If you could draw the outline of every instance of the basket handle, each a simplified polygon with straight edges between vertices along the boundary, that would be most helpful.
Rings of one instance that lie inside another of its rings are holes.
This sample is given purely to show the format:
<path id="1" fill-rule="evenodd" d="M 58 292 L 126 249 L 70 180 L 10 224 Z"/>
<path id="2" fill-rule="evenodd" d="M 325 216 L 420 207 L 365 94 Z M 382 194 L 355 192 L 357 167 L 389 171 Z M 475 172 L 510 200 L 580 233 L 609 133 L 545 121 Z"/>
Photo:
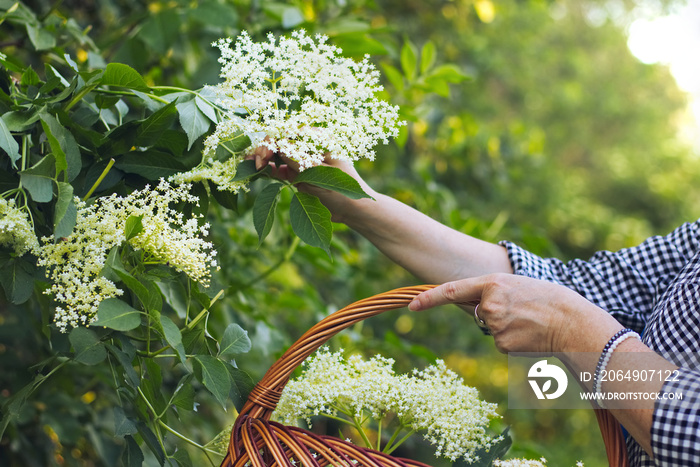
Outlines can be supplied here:
<path id="1" fill-rule="evenodd" d="M 305 359 L 337 333 L 348 327 L 365 319 L 387 311 L 407 306 L 417 295 L 424 291 L 432 289 L 436 285 L 421 285 L 400 288 L 366 298 L 351 304 L 331 314 L 312 327 L 295 342 L 269 369 L 262 379 L 252 390 L 240 414 L 248 414 L 253 417 L 268 420 L 278 401 L 282 391 L 292 373 Z"/>
<path id="2" fill-rule="evenodd" d="M 258 384 L 252 390 L 239 416 L 247 415 L 259 419 L 268 420 L 276 407 L 282 392 L 292 372 L 309 356 L 337 333 L 365 319 L 393 309 L 405 307 L 419 294 L 437 286 L 435 285 L 420 285 L 399 288 L 372 296 L 353 303 L 331 314 L 312 327 L 297 340 L 269 369 Z M 628 467 L 628 462 L 625 441 L 619 426 L 613 416 L 605 409 L 595 410 L 611 467 Z"/>

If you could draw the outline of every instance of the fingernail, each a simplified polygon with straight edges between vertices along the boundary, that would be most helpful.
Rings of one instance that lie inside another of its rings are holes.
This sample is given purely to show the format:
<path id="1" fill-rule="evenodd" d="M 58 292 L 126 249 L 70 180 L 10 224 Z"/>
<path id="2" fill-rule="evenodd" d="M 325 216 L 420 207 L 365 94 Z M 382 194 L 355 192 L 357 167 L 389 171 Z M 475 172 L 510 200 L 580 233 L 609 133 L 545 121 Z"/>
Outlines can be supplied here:
<path id="1" fill-rule="evenodd" d="M 409 310 L 412 311 L 418 311 L 421 309 L 421 305 L 419 300 L 415 299 L 408 305 Z"/>
<path id="2" fill-rule="evenodd" d="M 255 162 L 256 170 L 260 170 L 262 166 L 262 161 L 260 156 L 256 154 L 255 158 Z"/>

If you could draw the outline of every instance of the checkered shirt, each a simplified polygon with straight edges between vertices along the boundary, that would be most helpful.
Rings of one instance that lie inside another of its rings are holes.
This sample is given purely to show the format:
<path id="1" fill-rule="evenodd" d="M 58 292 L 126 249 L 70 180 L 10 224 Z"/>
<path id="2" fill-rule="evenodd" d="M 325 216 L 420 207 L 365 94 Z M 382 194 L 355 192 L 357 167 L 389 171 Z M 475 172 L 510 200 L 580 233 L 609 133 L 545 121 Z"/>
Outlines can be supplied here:
<path id="1" fill-rule="evenodd" d="M 515 273 L 567 286 L 610 313 L 623 325 L 640 333 L 645 344 L 680 367 L 678 381 L 665 381 L 662 392 L 683 394 L 683 401 L 658 399 L 655 405 L 651 430 L 651 442 L 654 455 L 653 461 L 633 438 L 628 436 L 627 443 L 631 467 L 652 466 L 700 466 L 700 367 L 689 358 L 683 357 L 683 353 L 700 353 L 700 220 L 681 226 L 666 236 L 654 236 L 638 246 L 614 252 L 604 251 L 596 252 L 588 261 L 574 260 L 566 263 L 552 258 L 541 258 L 509 242 L 500 242 L 507 250 Z"/>

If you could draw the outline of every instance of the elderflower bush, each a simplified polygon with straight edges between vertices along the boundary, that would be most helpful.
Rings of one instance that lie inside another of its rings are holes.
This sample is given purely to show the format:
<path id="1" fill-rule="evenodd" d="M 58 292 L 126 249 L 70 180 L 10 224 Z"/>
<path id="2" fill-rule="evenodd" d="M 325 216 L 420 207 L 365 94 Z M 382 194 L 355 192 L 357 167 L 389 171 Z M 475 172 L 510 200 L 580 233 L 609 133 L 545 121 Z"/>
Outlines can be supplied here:
<path id="1" fill-rule="evenodd" d="M 56 239 L 52 236 L 42 238 L 44 244 L 40 251 L 38 264 L 47 267 L 51 286 L 46 292 L 62 305 L 56 307 L 54 320 L 58 328 L 64 332 L 70 327 L 87 325 L 94 321 L 99 305 L 103 300 L 121 295 L 123 291 L 116 286 L 114 282 L 101 274 L 111 249 L 127 243 L 135 250 L 143 251 L 143 264 L 167 264 L 179 271 L 183 271 L 191 278 L 206 286 L 209 282 L 210 268 L 217 266 L 213 245 L 202 238 L 208 234 L 208 224 L 199 226 L 197 217 L 185 218 L 183 214 L 172 208 L 170 203 L 187 202 L 197 204 L 198 198 L 189 194 L 189 185 L 173 187 L 162 179 L 154 189 L 147 186 L 124 197 L 114 195 L 98 198 L 92 205 L 77 199 L 77 220 L 72 234 L 68 238 Z M 135 235 L 127 239 L 126 232 L 127 220 L 136 218 L 140 227 Z"/>
<path id="2" fill-rule="evenodd" d="M 466 386 L 463 381 L 440 360 L 423 370 L 397 376 L 393 370 L 393 360 L 376 356 L 367 361 L 358 356 L 352 356 L 346 360 L 342 356 L 342 352 L 332 353 L 325 348 L 306 360 L 302 376 L 289 382 L 285 388 L 273 416 L 284 423 L 293 425 L 299 418 L 304 419 L 311 425 L 311 416 L 322 415 L 336 417 L 341 414 L 354 419 L 355 426 L 361 425 L 365 413 L 380 421 L 390 413 L 396 416 L 399 426 L 384 450 L 390 453 L 399 443 L 392 444 L 402 430 L 424 431 L 424 438 L 436 447 L 435 454 L 453 460 L 464 458 L 468 463 L 477 460 L 475 453 L 479 448 L 492 446 L 500 438 L 492 438 L 485 432 L 490 420 L 499 416 L 496 411 L 497 405 L 480 400 L 476 389 Z"/>
<path id="3" fill-rule="evenodd" d="M 16 203 L 14 199 L 8 199 L 0 198 L 0 245 L 5 245 L 13 248 L 14 252 L 18 257 L 28 253 L 38 254 L 39 248 L 39 243 L 35 234 L 27 212 L 16 207 Z"/>
<path id="4" fill-rule="evenodd" d="M 223 189 L 237 192 L 242 184 L 232 181 L 241 157 L 235 156 L 222 161 L 214 159 L 218 148 L 233 141 L 248 138 L 250 143 L 244 155 L 262 144 L 273 151 L 282 153 L 298 163 L 301 170 L 320 164 L 328 153 L 333 158 L 353 161 L 363 158 L 374 159 L 374 146 L 380 141 L 387 145 L 389 138 L 398 136 L 398 108 L 378 99 L 375 94 L 383 89 L 379 82 L 379 74 L 367 57 L 359 62 L 341 56 L 341 50 L 327 43 L 328 37 L 321 35 L 310 37 L 302 30 L 292 32 L 291 38 L 268 36 L 268 42 L 255 43 L 244 30 L 233 45 L 232 38 L 222 39 L 213 44 L 220 49 L 221 76 L 225 81 L 210 88 L 218 98 L 217 104 L 224 110 L 224 117 L 205 141 L 204 163 L 190 172 L 173 176 L 176 183 L 209 179 Z"/>

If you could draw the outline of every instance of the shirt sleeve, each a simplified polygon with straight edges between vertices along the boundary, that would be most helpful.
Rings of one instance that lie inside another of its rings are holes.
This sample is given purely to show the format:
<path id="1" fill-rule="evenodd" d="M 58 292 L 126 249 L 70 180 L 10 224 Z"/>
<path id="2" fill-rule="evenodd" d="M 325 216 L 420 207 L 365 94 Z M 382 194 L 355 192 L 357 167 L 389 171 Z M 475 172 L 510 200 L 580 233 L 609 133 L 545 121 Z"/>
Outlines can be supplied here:
<path id="1" fill-rule="evenodd" d="M 684 368 L 679 368 L 676 378 L 665 382 L 656 402 L 651 429 L 651 442 L 656 465 L 673 466 L 681 466 L 700 465 L 700 410 L 700 372 Z"/>
<path id="2" fill-rule="evenodd" d="M 564 285 L 576 291 L 593 303 L 606 310 L 625 326 L 641 333 L 657 299 L 692 256 L 700 249 L 700 221 L 684 224 L 666 236 L 651 237 L 640 245 L 615 252 L 605 251 L 596 252 L 588 261 L 578 259 L 566 262 L 553 258 L 542 258 L 527 251 L 510 242 L 500 242 L 507 250 L 514 273 Z"/>

